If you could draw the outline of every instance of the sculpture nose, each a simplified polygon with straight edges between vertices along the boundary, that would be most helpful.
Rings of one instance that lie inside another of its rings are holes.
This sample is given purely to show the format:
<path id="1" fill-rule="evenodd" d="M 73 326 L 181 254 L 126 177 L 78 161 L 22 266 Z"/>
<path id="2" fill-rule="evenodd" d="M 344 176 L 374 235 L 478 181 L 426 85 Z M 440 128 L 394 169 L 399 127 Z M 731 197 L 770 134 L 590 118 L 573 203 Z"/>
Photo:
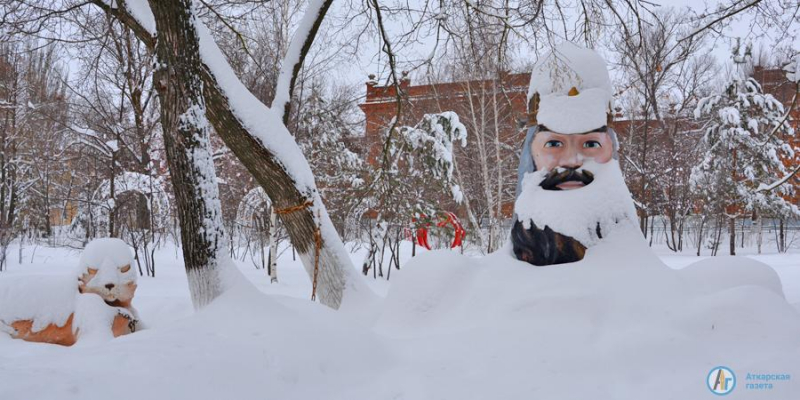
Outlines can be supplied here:
<path id="1" fill-rule="evenodd" d="M 108 283 L 110 284 L 106 284 L 105 287 L 106 288 L 109 290 L 113 289 L 115 285 L 112 283 Z"/>
<path id="2" fill-rule="evenodd" d="M 563 167 L 568 168 L 576 169 L 582 166 L 582 161 L 579 156 L 579 154 L 574 148 L 570 148 L 564 155 L 559 166 Z"/>

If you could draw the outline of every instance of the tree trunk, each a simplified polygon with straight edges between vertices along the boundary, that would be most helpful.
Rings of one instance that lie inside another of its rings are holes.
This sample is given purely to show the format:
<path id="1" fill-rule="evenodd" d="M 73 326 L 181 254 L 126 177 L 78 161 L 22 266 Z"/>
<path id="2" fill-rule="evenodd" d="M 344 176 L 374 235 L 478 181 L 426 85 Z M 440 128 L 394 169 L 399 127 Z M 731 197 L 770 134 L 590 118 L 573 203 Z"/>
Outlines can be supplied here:
<path id="1" fill-rule="evenodd" d="M 219 208 L 218 192 L 207 142 L 207 130 L 192 122 L 205 116 L 226 145 L 250 172 L 272 201 L 309 276 L 317 282 L 316 293 L 322 303 L 333 308 L 339 308 L 346 286 L 355 289 L 368 297 L 369 289 L 353 277 L 352 262 L 330 219 L 314 184 L 297 183 L 286 166 L 286 162 L 251 131 L 268 127 L 249 125 L 242 119 L 254 114 L 275 113 L 263 105 L 257 110 L 247 109 L 237 116 L 225 91 L 218 83 L 215 73 L 222 74 L 226 87 L 242 88 L 232 96 L 251 96 L 239 82 L 233 82 L 235 76 L 211 37 L 201 43 L 200 35 L 210 35 L 193 13 L 191 0 L 148 0 L 155 18 L 158 39 L 125 10 L 110 7 L 102 0 L 91 1 L 124 23 L 148 46 L 155 49 L 160 68 L 153 77 L 162 99 L 162 121 L 168 158 L 176 194 L 176 202 L 183 232 L 179 235 L 184 242 L 184 254 L 195 253 L 184 260 L 192 282 L 191 274 L 208 275 L 215 268 L 217 248 L 225 248 L 218 241 L 224 239 Z M 272 135 L 292 139 L 277 115 L 278 124 L 270 126 Z M 217 278 L 206 276 L 211 280 L 204 284 L 196 282 L 198 286 L 205 286 L 210 296 L 220 291 L 212 288 L 219 283 Z M 201 44 L 204 50 L 215 54 L 211 64 L 205 63 L 200 53 Z M 290 160 L 295 167 L 309 167 L 302 154 L 298 160 Z M 214 225 L 214 232 L 201 231 L 203 221 Z M 196 197 L 207 188 L 211 188 L 210 196 Z M 194 162 L 202 162 L 203 169 L 191 168 Z M 181 125 L 178 117 L 191 110 Z M 284 141 L 282 150 L 297 144 Z M 197 186 L 201 182 L 210 186 Z M 200 199 L 209 200 L 202 205 Z"/>
<path id="2" fill-rule="evenodd" d="M 278 229 L 277 222 L 277 215 L 273 206 L 271 207 L 270 218 L 269 243 L 270 248 L 269 252 L 270 256 L 269 272 L 270 278 L 270 282 L 274 283 L 278 282 L 277 271 L 277 252 L 278 248 L 277 239 L 277 233 Z"/>
<path id="3" fill-rule="evenodd" d="M 280 218 L 310 277 L 317 276 L 317 284 L 316 293 L 321 303 L 338 310 L 343 298 L 343 294 L 348 283 L 357 284 L 353 278 L 352 263 L 315 187 L 300 188 L 276 154 L 252 134 L 234 112 L 227 97 L 219 86 L 214 76 L 207 66 L 203 70 L 203 89 L 206 102 L 208 119 L 227 146 L 248 170 L 267 194 L 273 205 L 279 210 L 291 210 L 291 212 L 279 212 Z M 275 131 L 285 130 L 285 126 L 276 126 Z M 271 112 L 265 108 L 263 112 Z"/>
<path id="4" fill-rule="evenodd" d="M 729 228 L 730 244 L 729 249 L 730 247 L 730 255 L 735 255 L 736 240 L 735 233 L 736 235 L 735 228 L 736 230 L 735 222 L 735 218 L 729 218 Z"/>
<path id="5" fill-rule="evenodd" d="M 115 176 L 116 152 L 112 152 L 110 163 L 109 193 L 109 198 L 112 202 L 111 209 L 109 210 L 108 227 L 108 233 L 109 237 L 117 237 L 116 232 L 116 223 L 118 206 L 116 197 Z"/>
<path id="6" fill-rule="evenodd" d="M 373 263 L 374 256 L 376 249 L 376 245 L 373 234 L 373 227 L 370 222 L 368 236 L 369 236 L 370 244 L 367 253 L 364 260 L 362 264 L 362 273 L 366 276 Z"/>
<path id="7" fill-rule="evenodd" d="M 706 220 L 706 216 L 704 215 L 701 219 L 701 221 L 698 234 L 697 247 L 697 251 L 696 256 L 700 256 L 701 252 L 703 236 L 703 230 Z"/>
<path id="8" fill-rule="evenodd" d="M 740 248 L 744 248 L 745 242 L 745 218 L 742 218 L 741 221 L 741 226 L 742 230 L 740 238 Z M 750 227 L 751 233 L 753 228 L 751 224 L 751 229 Z"/>
<path id="9" fill-rule="evenodd" d="M 416 233 L 413 233 L 416 231 L 412 231 L 411 240 L 412 252 L 411 256 L 412 258 L 416 256 Z"/>
<path id="10" fill-rule="evenodd" d="M 719 217 L 717 220 L 715 229 L 716 229 L 715 235 L 713 241 L 712 252 L 711 256 L 716 256 L 720 246 L 721 242 L 721 238 L 724 222 L 724 217 Z"/>
<path id="11" fill-rule="evenodd" d="M 756 237 L 758 254 L 762 254 L 763 230 L 763 218 L 760 214 L 756 214 L 757 216 L 757 224 L 756 222 L 757 230 Z"/>
<path id="12" fill-rule="evenodd" d="M 499 89 L 497 80 L 493 80 L 492 97 L 493 101 L 494 133 L 495 160 L 497 173 L 496 192 L 496 208 L 495 212 L 496 220 L 498 225 L 496 229 L 498 233 L 492 237 L 493 243 L 490 252 L 500 247 L 501 233 L 501 225 L 503 217 L 502 213 L 503 191 L 504 184 L 503 173 L 504 169 L 502 168 L 503 162 L 501 155 L 500 124 L 498 119 L 500 112 L 497 98 Z"/>
<path id="13" fill-rule="evenodd" d="M 469 221 L 472 227 L 472 232 L 478 237 L 478 247 L 483 251 L 484 247 L 488 251 L 491 245 L 487 243 L 487 239 L 486 239 L 481 226 L 473 212 L 469 192 L 469 190 L 462 190 L 463 202 Z M 457 160 L 457 157 L 453 157 L 453 163 L 454 169 L 457 179 L 457 181 L 461 188 L 466 188 L 467 186 L 462 178 Z M 415 256 L 415 248 L 412 247 L 412 256 Z"/>
<path id="14" fill-rule="evenodd" d="M 678 227 L 678 252 L 682 252 L 683 248 L 684 236 L 684 230 L 685 228 L 687 215 L 684 213 L 681 218 Z"/>
<path id="15" fill-rule="evenodd" d="M 155 49 L 159 67 L 153 75 L 160 99 L 164 143 L 180 222 L 182 250 L 193 303 L 196 309 L 207 305 L 222 292 L 219 257 L 226 240 L 221 218 L 221 207 L 210 145 L 210 130 L 205 117 L 205 102 L 203 96 L 203 82 L 200 78 L 201 63 L 196 29 L 192 19 L 191 0 L 150 0 L 159 34 Z"/>

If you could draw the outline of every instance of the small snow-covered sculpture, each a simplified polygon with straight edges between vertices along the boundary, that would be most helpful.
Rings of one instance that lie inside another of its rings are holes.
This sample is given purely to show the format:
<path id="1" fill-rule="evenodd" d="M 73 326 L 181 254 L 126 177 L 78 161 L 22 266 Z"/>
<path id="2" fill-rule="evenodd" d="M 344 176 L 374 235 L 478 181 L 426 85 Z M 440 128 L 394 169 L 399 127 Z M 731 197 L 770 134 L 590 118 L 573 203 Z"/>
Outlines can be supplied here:
<path id="1" fill-rule="evenodd" d="M 566 41 L 541 59 L 534 67 L 528 94 L 529 106 L 529 126 L 520 160 L 515 208 L 516 220 L 511 233 L 511 240 L 515 256 L 520 260 L 539 266 L 580 261 L 587 249 L 620 224 L 630 226 L 636 219 L 635 208 L 617 161 L 618 142 L 614 130 L 608 125 L 611 120 L 612 89 L 605 61 L 594 51 Z"/>
<path id="2" fill-rule="evenodd" d="M 33 342 L 41 342 L 71 346 L 79 340 L 94 339 L 108 339 L 131 333 L 137 329 L 138 315 L 132 304 L 137 285 L 137 275 L 132 266 L 133 259 L 129 248 L 122 240 L 112 238 L 94 239 L 87 245 L 82 254 L 77 270 L 77 286 L 74 279 L 57 276 L 30 275 L 10 277 L 0 280 L 0 331 L 5 331 L 13 337 Z"/>

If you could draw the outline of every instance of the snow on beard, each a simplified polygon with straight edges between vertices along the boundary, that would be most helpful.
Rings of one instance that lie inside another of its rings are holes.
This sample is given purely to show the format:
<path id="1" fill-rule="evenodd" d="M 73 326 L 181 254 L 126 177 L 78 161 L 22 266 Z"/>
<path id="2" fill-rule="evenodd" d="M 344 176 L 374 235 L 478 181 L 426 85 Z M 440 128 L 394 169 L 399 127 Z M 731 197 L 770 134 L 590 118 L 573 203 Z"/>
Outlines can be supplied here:
<path id="1" fill-rule="evenodd" d="M 134 295 L 136 288 L 137 275 L 132 265 L 134 261 L 129 248 L 124 241 L 114 238 L 102 238 L 91 241 L 85 248 L 82 253 L 77 272 L 79 283 L 79 289 L 81 293 L 96 293 L 109 305 L 122 306 L 128 306 Z"/>
<path id="2" fill-rule="evenodd" d="M 574 179 L 582 179 L 586 186 L 569 190 L 559 190 L 553 187 L 564 180 L 565 169 L 559 167 L 555 172 L 563 179 L 554 178 L 550 170 L 539 170 L 526 174 L 523 180 L 521 192 L 515 203 L 515 213 L 525 229 L 530 229 L 532 221 L 540 230 L 548 227 L 554 232 L 574 238 L 586 247 L 591 247 L 620 227 L 626 227 L 638 229 L 635 209 L 631 195 L 625 183 L 618 161 L 613 159 L 605 163 L 598 163 L 592 160 L 586 160 L 582 167 L 576 169 L 577 175 Z"/>

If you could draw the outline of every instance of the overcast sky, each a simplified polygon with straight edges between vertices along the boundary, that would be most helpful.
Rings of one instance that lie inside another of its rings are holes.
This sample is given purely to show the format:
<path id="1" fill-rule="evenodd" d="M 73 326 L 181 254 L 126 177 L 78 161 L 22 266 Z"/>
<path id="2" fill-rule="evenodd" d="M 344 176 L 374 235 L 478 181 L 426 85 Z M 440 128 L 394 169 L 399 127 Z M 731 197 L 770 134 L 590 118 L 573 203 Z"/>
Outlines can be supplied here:
<path id="1" fill-rule="evenodd" d="M 365 83 L 369 74 L 375 74 L 384 79 L 387 77 L 385 58 L 380 52 L 377 32 L 369 32 L 360 36 L 356 43 L 350 43 L 352 53 L 343 52 L 331 58 L 333 60 L 324 65 L 324 72 L 316 75 L 337 85 L 359 86 Z M 753 42 L 756 47 L 773 48 L 777 43 L 784 45 L 790 44 L 795 51 L 800 51 L 800 23 L 795 23 L 788 34 L 777 37 L 776 32 L 766 31 L 757 26 L 754 32 L 750 29 L 753 23 L 751 14 L 745 13 L 724 30 L 722 37 L 709 44 L 709 50 L 723 63 L 730 61 L 730 49 L 734 38 L 739 37 Z M 421 37 L 413 46 L 400 48 L 397 52 L 401 70 L 430 54 L 434 43 L 433 36 Z M 319 38 L 316 45 L 323 50 L 315 57 L 322 58 L 338 51 L 337 41 L 353 41 L 353 36 L 347 33 L 339 34 L 328 32 L 329 37 Z M 705 9 L 714 9 L 718 2 L 709 2 L 705 4 L 688 0 L 653 0 L 662 7 L 687 7 L 700 13 Z M 327 24 L 333 25 L 342 22 L 336 17 L 341 17 L 351 1 L 355 2 L 357 7 L 362 7 L 360 0 L 337 0 L 329 14 Z M 516 51 L 517 65 L 530 64 L 535 61 L 539 52 L 524 45 Z M 407 29 L 406 24 L 390 20 L 387 24 L 394 35 Z M 66 53 L 65 60 L 71 71 L 71 76 L 76 76 L 75 72 L 80 71 L 80 65 Z M 416 84 L 424 74 L 424 70 L 419 70 L 411 75 Z M 409 4 L 413 5 L 425 0 L 404 0 Z M 313 64 L 315 60 L 307 60 L 307 64 Z M 606 35 L 614 34 L 609 31 Z M 364 94 L 363 88 L 359 93 Z M 760 39 L 754 38 L 761 35 Z"/>
<path id="2" fill-rule="evenodd" d="M 753 24 L 752 16 L 748 12 L 740 17 L 736 17 L 732 24 L 723 30 L 723 36 L 709 43 L 708 50 L 717 57 L 720 62 L 725 63 L 729 62 L 731 54 L 730 50 L 735 37 L 739 37 L 746 41 L 752 41 L 755 47 L 773 48 L 777 43 L 785 44 L 791 44 L 794 50 L 800 51 L 800 23 L 794 24 L 789 34 L 778 37 L 776 32 L 766 31 L 757 26 L 751 31 Z M 376 38 L 374 34 L 362 38 L 359 44 L 359 54 L 355 59 L 349 58 L 341 60 L 339 64 L 333 67 L 331 73 L 343 82 L 354 84 L 361 84 L 365 82 L 369 74 L 375 74 L 384 79 L 387 74 L 384 59 L 379 53 L 377 41 L 364 39 Z M 428 55 L 433 47 L 434 40 L 429 38 L 411 48 L 404 48 L 399 53 L 400 62 L 407 66 L 410 60 L 418 60 Z M 680 0 L 655 0 L 662 7 L 687 7 L 701 14 L 704 9 L 712 9 L 716 7 L 718 2 L 708 2 L 704 4 L 698 1 Z M 533 49 L 518 49 L 517 62 L 524 62 L 529 57 L 531 62 L 535 61 L 538 53 Z M 411 75 L 418 80 L 422 72 Z M 396 25 L 390 29 L 399 30 Z"/>

